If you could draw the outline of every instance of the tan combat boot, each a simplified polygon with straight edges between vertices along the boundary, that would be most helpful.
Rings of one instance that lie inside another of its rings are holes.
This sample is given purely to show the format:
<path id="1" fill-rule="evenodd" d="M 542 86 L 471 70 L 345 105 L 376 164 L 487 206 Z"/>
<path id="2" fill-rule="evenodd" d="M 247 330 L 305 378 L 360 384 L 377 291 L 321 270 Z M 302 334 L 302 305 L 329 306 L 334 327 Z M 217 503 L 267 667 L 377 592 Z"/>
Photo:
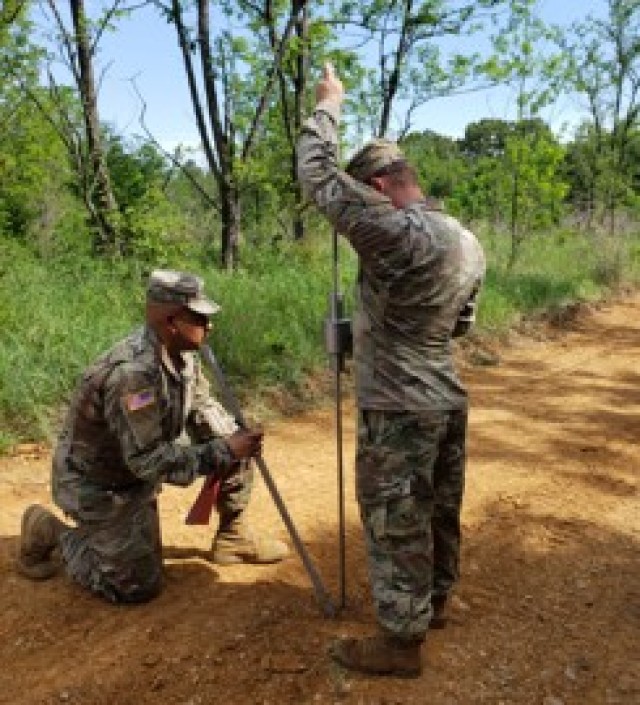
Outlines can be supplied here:
<path id="1" fill-rule="evenodd" d="M 408 678 L 417 678 L 422 674 L 421 651 L 421 642 L 417 640 L 407 641 L 386 635 L 379 635 L 365 638 L 345 638 L 337 640 L 333 643 L 330 652 L 331 657 L 338 663 L 348 669 L 369 674 L 394 676 Z"/>
<path id="2" fill-rule="evenodd" d="M 267 536 L 257 537 L 251 531 L 242 515 L 228 522 L 223 522 L 218 529 L 212 545 L 212 559 L 216 564 L 227 565 L 241 563 L 264 564 L 279 562 L 288 556 L 289 550 L 284 542 Z"/>
<path id="3" fill-rule="evenodd" d="M 53 577 L 61 564 L 52 554 L 57 547 L 61 531 L 67 527 L 53 513 L 38 505 L 31 505 L 25 511 L 22 518 L 20 544 L 17 562 L 17 570 L 23 576 L 33 580 L 43 580 Z"/>

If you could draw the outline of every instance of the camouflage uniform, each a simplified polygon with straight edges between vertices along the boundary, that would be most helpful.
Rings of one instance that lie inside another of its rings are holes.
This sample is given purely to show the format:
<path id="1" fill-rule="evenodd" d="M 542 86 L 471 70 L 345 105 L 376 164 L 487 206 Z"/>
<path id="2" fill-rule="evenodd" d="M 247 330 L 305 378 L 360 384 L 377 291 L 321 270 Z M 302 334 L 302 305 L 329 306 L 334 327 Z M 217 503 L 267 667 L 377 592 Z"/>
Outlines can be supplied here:
<path id="1" fill-rule="evenodd" d="M 136 331 L 105 354 L 84 373 L 73 400 L 54 456 L 52 476 L 53 500 L 78 526 L 64 530 L 59 540 L 67 573 L 77 582 L 113 602 L 143 602 L 159 592 L 161 584 L 161 544 L 156 497 L 163 482 L 184 486 L 214 468 L 221 481 L 217 507 L 223 516 L 236 516 L 246 508 L 251 488 L 252 472 L 246 463 L 239 469 L 226 443 L 218 438 L 236 431 L 235 421 L 209 396 L 209 387 L 195 353 L 182 353 L 182 369 L 177 369 L 150 327 Z M 186 443 L 188 433 L 194 443 Z"/>
<path id="2" fill-rule="evenodd" d="M 358 499 L 365 531 L 373 594 L 379 622 L 385 633 L 406 640 L 422 640 L 430 622 L 432 596 L 446 596 L 458 575 L 460 526 L 459 517 L 463 491 L 467 397 L 453 366 L 451 340 L 461 311 L 469 312 L 484 275 L 485 262 L 481 246 L 472 234 L 428 199 L 397 210 L 388 198 L 363 183 L 382 168 L 405 159 L 395 144 L 377 140 L 360 151 L 343 172 L 337 167 L 339 106 L 327 99 L 319 104 L 304 126 L 299 145 L 299 175 L 306 192 L 358 253 L 360 265 L 354 319 L 354 351 L 359 419 L 356 470 Z"/>

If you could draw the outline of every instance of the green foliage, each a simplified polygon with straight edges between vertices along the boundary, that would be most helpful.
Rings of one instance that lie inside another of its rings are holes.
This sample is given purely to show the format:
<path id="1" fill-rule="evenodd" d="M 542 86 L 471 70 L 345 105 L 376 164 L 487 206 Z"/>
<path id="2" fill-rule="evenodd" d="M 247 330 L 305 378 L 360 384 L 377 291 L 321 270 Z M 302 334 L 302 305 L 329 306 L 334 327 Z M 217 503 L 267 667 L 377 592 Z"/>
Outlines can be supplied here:
<path id="1" fill-rule="evenodd" d="M 118 338 L 131 326 L 141 299 L 140 275 L 137 265 L 93 260 L 74 256 L 43 260 L 33 254 L 31 250 L 17 243 L 3 238 L 0 242 L 0 326 L 3 335 L 0 350 L 0 427 L 26 438 L 46 437 L 58 408 L 68 397 L 77 376 L 88 361 L 100 352 L 106 340 Z"/>
<path id="2" fill-rule="evenodd" d="M 496 158 L 504 155 L 507 138 L 512 131 L 512 123 L 503 120 L 487 118 L 467 125 L 464 136 L 460 143 L 460 148 L 463 154 L 470 160 L 485 157 Z"/>
<path id="3" fill-rule="evenodd" d="M 27 18 L 29 3 L 7 0 L 0 8 L 0 143 L 0 232 L 18 238 L 37 237 L 47 241 L 63 216 L 69 199 L 66 193 L 66 179 L 68 175 L 64 161 L 64 150 L 53 127 L 34 106 L 29 96 L 34 95 L 46 102 L 47 96 L 38 86 L 38 60 L 43 52 L 31 42 L 31 25 Z"/>
<path id="4" fill-rule="evenodd" d="M 211 341 L 222 364 L 242 393 L 252 390 L 252 397 L 275 386 L 295 388 L 308 374 L 326 365 L 321 332 L 331 285 L 331 259 L 330 236 L 326 227 L 317 227 L 308 241 L 254 249 L 246 253 L 240 270 L 230 275 L 190 257 L 175 258 L 172 254 L 153 263 L 132 258 L 109 261 L 76 255 L 43 259 L 21 243 L 5 238 L 0 240 L 0 328 L 2 339 L 0 358 L 0 446 L 8 446 L 17 439 L 38 439 L 50 436 L 82 370 L 99 354 L 142 322 L 144 283 L 152 266 L 179 267 L 204 274 L 209 294 L 223 307 L 215 319 Z M 613 240 L 595 240 L 568 230 L 536 235 L 525 242 L 517 267 L 507 268 L 510 248 L 509 239 L 493 230 L 481 233 L 489 264 L 487 281 L 480 300 L 478 325 L 485 329 L 505 328 L 522 315 L 575 299 L 592 298 L 623 281 L 640 281 L 640 236 Z M 356 260 L 347 245 L 341 243 L 342 289 L 350 294 L 356 271 Z"/>
<path id="5" fill-rule="evenodd" d="M 445 199 L 451 197 L 457 184 L 465 179 L 467 171 L 456 140 L 442 136 L 430 131 L 426 131 L 422 133 L 412 133 L 402 140 L 402 147 L 411 163 L 415 165 L 421 184 L 427 193 L 437 198 Z"/>
<path id="6" fill-rule="evenodd" d="M 613 241 L 609 238 L 582 235 L 575 231 L 558 229 L 533 236 L 523 243 L 520 257 L 515 266 L 510 266 L 510 240 L 492 229 L 481 235 L 488 260 L 487 282 L 483 290 L 479 308 L 478 323 L 481 328 L 504 329 L 526 314 L 541 312 L 555 306 L 579 300 L 593 300 L 624 282 L 640 283 L 640 233 Z"/>
<path id="7" fill-rule="evenodd" d="M 17 100 L 11 106 L 0 103 L 0 120 L 3 116 L 3 129 L 0 133 L 0 231 L 15 238 L 35 239 L 46 249 L 50 249 L 56 230 L 68 221 L 70 211 L 78 206 L 73 192 L 68 188 L 72 178 L 68 168 L 66 151 L 55 130 L 52 126 L 24 95 Z M 32 88 L 33 93 L 39 93 L 43 104 L 47 102 L 47 95 L 39 89 Z"/>
<path id="8" fill-rule="evenodd" d="M 539 118 L 516 123 L 497 120 L 485 120 L 469 125 L 464 138 L 457 141 L 429 132 L 410 134 L 402 143 L 408 156 L 417 169 L 421 183 L 428 193 L 436 197 L 446 199 L 448 210 L 470 221 L 487 220 L 495 225 L 508 219 L 515 204 L 518 214 L 519 232 L 530 232 L 558 224 L 564 213 L 564 203 L 568 188 L 562 169 L 564 150 L 547 126 Z M 513 184 L 516 179 L 518 187 L 515 193 Z"/>
<path id="9" fill-rule="evenodd" d="M 129 256 L 146 265 L 153 266 L 167 261 L 186 262 L 202 249 L 201 244 L 194 239 L 189 227 L 189 221 L 186 214 L 178 209 L 166 197 L 158 185 L 149 188 L 134 204 L 126 208 L 124 212 L 128 239 L 127 244 Z"/>
<path id="10" fill-rule="evenodd" d="M 599 211 L 607 211 L 610 234 L 616 231 L 616 219 L 620 207 L 632 203 L 638 187 L 633 177 L 636 163 L 633 143 L 639 127 L 640 105 L 640 4 L 635 0 L 610 0 L 607 4 L 608 16 L 603 18 L 586 17 L 573 25 L 572 30 L 560 43 L 566 55 L 571 57 L 571 82 L 575 91 L 584 97 L 590 113 L 590 121 L 580 129 L 568 166 L 578 178 L 573 191 L 574 200 L 583 202 L 590 227 Z"/>
<path id="11" fill-rule="evenodd" d="M 308 243 L 301 247 L 289 242 L 277 250 L 254 251 L 239 272 L 233 275 L 221 272 L 207 272 L 206 278 L 213 296 L 222 305 L 222 310 L 216 318 L 213 336 L 216 347 L 230 372 L 243 380 L 245 385 L 278 383 L 286 385 L 300 381 L 301 375 L 312 370 L 323 362 L 324 358 L 321 342 L 322 321 L 326 315 L 328 293 L 331 285 L 330 252 L 328 246 L 311 247 Z M 352 279 L 355 268 L 352 257 L 345 260 L 345 274 Z"/>
<path id="12" fill-rule="evenodd" d="M 56 425 L 59 410 L 68 399 L 80 373 L 97 355 L 142 322 L 144 282 L 152 266 L 176 267 L 203 273 L 211 296 L 223 307 L 216 319 L 212 340 L 222 363 L 236 380 L 241 380 L 245 389 L 294 384 L 306 373 L 324 363 L 321 332 L 330 284 L 330 255 L 329 242 L 255 252 L 235 274 L 224 273 L 193 259 L 166 256 L 150 264 L 133 258 L 109 261 L 79 255 L 43 260 L 22 244 L 0 238 L 0 301 L 0 328 L 3 337 L 0 347 L 0 427 L 13 437 L 32 438 L 48 437 Z M 354 279 L 354 261 L 345 248 L 344 278 Z"/>
<path id="13" fill-rule="evenodd" d="M 31 40 L 32 23 L 28 19 L 30 3 L 23 0 L 4 0 L 0 6 L 0 103 L 4 103 L 9 98 L 15 98 L 20 92 L 21 87 L 35 84 L 37 80 L 37 74 L 38 60 L 43 53 Z"/>
<path id="14" fill-rule="evenodd" d="M 560 169 L 564 154 L 563 148 L 548 131 L 539 132 L 526 132 L 519 134 L 517 130 L 506 142 L 503 166 L 503 191 L 508 194 L 511 204 L 516 206 L 519 217 L 518 228 L 522 233 L 559 224 L 563 209 L 564 199 L 568 191 L 568 185 L 562 180 Z M 518 180 L 518 188 L 514 192 L 513 187 L 514 178 Z"/>
<path id="15" fill-rule="evenodd" d="M 164 158 L 153 145 L 146 142 L 131 145 L 126 143 L 121 136 L 107 133 L 105 141 L 105 150 L 107 157 L 107 163 L 111 180 L 117 203 L 121 209 L 126 210 L 136 205 L 147 193 L 151 189 L 161 186 L 166 179 L 168 169 Z"/>

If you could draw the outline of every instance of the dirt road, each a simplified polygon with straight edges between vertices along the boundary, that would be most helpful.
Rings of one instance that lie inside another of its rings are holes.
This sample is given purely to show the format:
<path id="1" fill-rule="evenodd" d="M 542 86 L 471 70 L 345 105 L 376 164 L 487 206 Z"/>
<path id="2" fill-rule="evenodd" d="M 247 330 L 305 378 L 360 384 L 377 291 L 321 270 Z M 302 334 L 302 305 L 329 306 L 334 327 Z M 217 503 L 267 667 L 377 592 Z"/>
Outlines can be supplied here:
<path id="1" fill-rule="evenodd" d="M 12 564 L 21 511 L 28 502 L 48 502 L 48 452 L 44 449 L 0 460 L 0 702 L 15 705 L 202 705 L 216 703 L 256 704 L 437 705 L 631 705 L 640 701 L 640 515 L 638 498 L 640 453 L 640 296 L 580 314 L 567 332 L 550 330 L 536 337 L 517 336 L 501 350 L 499 366 L 464 368 L 472 399 L 468 475 L 464 521 L 463 575 L 457 592 L 452 625 L 431 635 L 424 649 L 426 668 L 421 680 L 367 679 L 345 673 L 329 663 L 325 650 L 333 635 L 367 633 L 373 622 L 352 481 L 353 417 L 345 418 L 347 470 L 348 607 L 339 620 L 325 620 L 319 612 L 307 577 L 297 557 L 275 567 L 213 567 L 205 558 L 212 530 L 185 528 L 182 519 L 198 488 L 165 491 L 160 498 L 167 563 L 165 592 L 148 606 L 121 609 L 103 604 L 61 577 L 35 585 L 14 575 Z M 335 595 L 337 578 L 336 494 L 332 409 L 269 427 L 265 455 L 292 515 L 322 575 Z M 263 486 L 258 487 L 251 512 L 257 528 L 287 535 Z"/>

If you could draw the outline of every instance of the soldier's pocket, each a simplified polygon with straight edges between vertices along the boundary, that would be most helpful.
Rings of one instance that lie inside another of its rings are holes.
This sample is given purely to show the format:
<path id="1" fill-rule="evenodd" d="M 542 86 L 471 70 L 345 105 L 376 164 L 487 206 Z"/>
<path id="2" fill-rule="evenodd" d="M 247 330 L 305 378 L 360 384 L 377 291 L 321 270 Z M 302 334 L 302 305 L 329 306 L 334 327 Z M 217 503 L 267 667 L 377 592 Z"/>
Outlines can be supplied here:
<path id="1" fill-rule="evenodd" d="M 421 509 L 414 496 L 406 496 L 391 500 L 386 505 L 386 532 L 389 537 L 393 539 L 409 539 L 415 537 L 426 535 L 426 515 Z"/>
<path id="2" fill-rule="evenodd" d="M 414 467 L 407 462 L 409 445 L 407 441 L 409 434 L 404 427 L 409 423 L 403 414 L 388 414 L 384 412 L 362 411 L 359 427 L 358 447 L 356 457 L 356 486 L 358 499 L 365 503 L 381 502 L 408 495 L 411 490 L 412 477 L 414 473 Z"/>
<path id="3" fill-rule="evenodd" d="M 364 511 L 365 524 L 373 539 L 378 542 L 388 541 L 392 543 L 399 541 L 404 541 L 424 536 L 426 532 L 426 518 L 421 513 L 414 497 L 406 496 L 390 500 L 386 502 L 368 505 Z"/>

